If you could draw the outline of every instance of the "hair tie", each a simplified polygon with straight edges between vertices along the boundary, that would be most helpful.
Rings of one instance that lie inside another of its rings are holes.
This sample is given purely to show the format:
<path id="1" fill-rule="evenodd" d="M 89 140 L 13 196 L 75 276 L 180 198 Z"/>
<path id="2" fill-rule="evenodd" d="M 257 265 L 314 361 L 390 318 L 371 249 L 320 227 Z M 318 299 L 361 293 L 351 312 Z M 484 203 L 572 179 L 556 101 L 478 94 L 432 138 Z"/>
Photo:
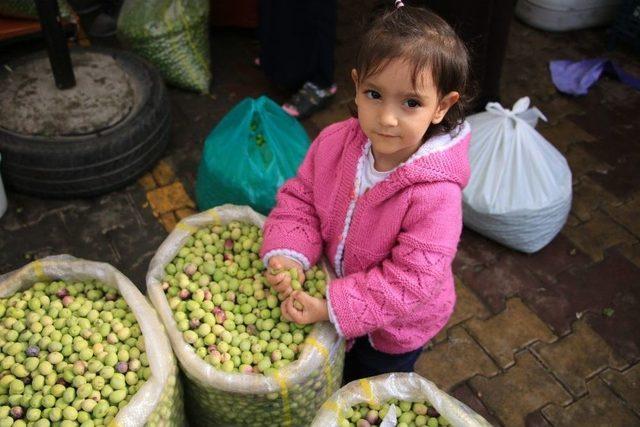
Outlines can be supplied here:
<path id="1" fill-rule="evenodd" d="M 402 0 L 395 0 L 395 5 L 396 9 L 398 9 L 404 6 L 404 4 Z"/>

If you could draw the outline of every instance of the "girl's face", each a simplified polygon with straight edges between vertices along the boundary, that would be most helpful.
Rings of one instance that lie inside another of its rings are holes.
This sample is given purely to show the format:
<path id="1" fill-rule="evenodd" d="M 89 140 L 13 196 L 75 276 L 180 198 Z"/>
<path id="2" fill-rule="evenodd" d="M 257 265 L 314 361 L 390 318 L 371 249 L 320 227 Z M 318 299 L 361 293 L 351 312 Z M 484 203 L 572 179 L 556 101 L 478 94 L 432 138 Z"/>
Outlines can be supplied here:
<path id="1" fill-rule="evenodd" d="M 356 70 L 352 69 L 352 77 L 356 86 L 356 102 L 359 121 L 362 129 L 372 143 L 372 150 L 375 161 L 375 168 L 380 171 L 390 170 L 406 160 L 417 151 L 423 142 L 423 137 L 430 125 L 440 123 L 450 107 L 460 98 L 458 92 L 451 92 L 439 98 L 430 70 L 425 70 L 419 75 L 414 89 L 412 82 L 412 66 L 401 59 L 394 59 L 375 74 L 368 77 L 363 81 L 359 81 Z"/>

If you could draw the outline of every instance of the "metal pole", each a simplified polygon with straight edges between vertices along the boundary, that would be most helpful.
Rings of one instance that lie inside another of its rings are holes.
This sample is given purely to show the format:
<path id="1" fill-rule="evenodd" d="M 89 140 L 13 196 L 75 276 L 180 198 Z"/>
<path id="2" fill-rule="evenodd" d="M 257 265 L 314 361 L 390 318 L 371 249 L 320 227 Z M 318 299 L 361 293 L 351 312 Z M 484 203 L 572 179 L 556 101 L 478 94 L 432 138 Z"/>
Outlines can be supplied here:
<path id="1" fill-rule="evenodd" d="M 56 86 L 62 90 L 74 87 L 76 83 L 68 47 L 66 39 L 64 35 L 62 27 L 58 19 L 59 15 L 57 0 L 35 0 L 36 5 L 47 49 L 50 62 L 54 76 Z"/>

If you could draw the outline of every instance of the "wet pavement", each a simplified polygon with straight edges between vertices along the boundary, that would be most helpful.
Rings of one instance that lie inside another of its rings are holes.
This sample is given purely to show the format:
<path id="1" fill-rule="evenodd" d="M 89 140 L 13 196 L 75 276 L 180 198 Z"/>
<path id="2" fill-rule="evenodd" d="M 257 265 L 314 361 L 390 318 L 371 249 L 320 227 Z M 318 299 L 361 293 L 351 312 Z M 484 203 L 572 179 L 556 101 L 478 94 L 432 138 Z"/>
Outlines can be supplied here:
<path id="1" fill-rule="evenodd" d="M 607 32 L 603 29 L 549 34 L 513 21 L 501 88 L 502 104 L 508 107 L 525 94 L 550 120 L 537 126 L 540 132 L 565 155 L 573 172 L 574 198 L 569 220 L 559 235 L 546 248 L 531 256 L 512 251 L 465 228 L 454 265 L 458 290 L 457 308 L 446 329 L 426 347 L 415 369 L 485 416 L 492 424 L 508 426 L 625 426 L 640 425 L 640 284 L 640 175 L 636 170 L 640 157 L 637 145 L 640 133 L 640 93 L 610 78 L 602 78 L 585 97 L 573 98 L 559 94 L 551 83 L 547 61 L 554 59 L 581 59 L 606 56 L 617 61 L 630 73 L 640 76 L 640 59 L 625 48 L 607 52 Z M 98 198 L 60 201 L 38 199 L 8 191 L 9 209 L 0 220 L 0 275 L 46 255 L 65 253 L 113 264 L 143 289 L 147 266 L 154 252 L 180 218 L 194 213 L 194 184 L 205 137 L 229 109 L 244 97 L 266 94 L 281 102 L 288 93 L 273 86 L 251 63 L 259 48 L 250 30 L 214 30 L 212 37 L 214 88 L 212 95 L 196 95 L 171 88 L 173 124 L 171 145 L 157 166 L 133 185 Z M 352 19 L 360 15 L 361 2 L 340 2 L 336 79 L 340 90 L 329 108 L 302 122 L 312 138 L 327 124 L 346 118 L 353 91 L 349 75 L 358 31 Z"/>

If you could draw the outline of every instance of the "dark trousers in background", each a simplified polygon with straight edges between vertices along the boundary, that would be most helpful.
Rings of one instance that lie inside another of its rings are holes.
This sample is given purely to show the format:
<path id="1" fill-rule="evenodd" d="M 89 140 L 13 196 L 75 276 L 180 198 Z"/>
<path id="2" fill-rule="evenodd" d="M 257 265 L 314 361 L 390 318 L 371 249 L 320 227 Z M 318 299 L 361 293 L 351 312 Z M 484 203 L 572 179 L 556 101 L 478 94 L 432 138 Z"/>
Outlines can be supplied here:
<path id="1" fill-rule="evenodd" d="M 261 45 L 260 60 L 264 73 L 275 83 L 296 90 L 309 80 L 321 88 L 329 87 L 334 81 L 334 54 L 337 12 L 337 0 L 260 0 L 259 5 L 260 18 L 259 37 Z"/>
<path id="2" fill-rule="evenodd" d="M 470 51 L 472 76 L 478 86 L 477 96 L 473 106 L 473 111 L 483 110 L 487 102 L 499 101 L 499 89 L 502 66 L 505 55 L 509 30 L 515 6 L 515 0 L 426 0 L 426 5 L 446 20 L 456 31 L 461 37 Z"/>
<path id="3" fill-rule="evenodd" d="M 378 351 L 372 347 L 367 336 L 357 338 L 352 348 L 346 353 L 343 380 L 345 384 L 354 380 L 387 373 L 396 372 L 413 372 L 414 366 L 417 359 L 422 351 L 422 348 L 402 354 L 389 354 Z"/>

